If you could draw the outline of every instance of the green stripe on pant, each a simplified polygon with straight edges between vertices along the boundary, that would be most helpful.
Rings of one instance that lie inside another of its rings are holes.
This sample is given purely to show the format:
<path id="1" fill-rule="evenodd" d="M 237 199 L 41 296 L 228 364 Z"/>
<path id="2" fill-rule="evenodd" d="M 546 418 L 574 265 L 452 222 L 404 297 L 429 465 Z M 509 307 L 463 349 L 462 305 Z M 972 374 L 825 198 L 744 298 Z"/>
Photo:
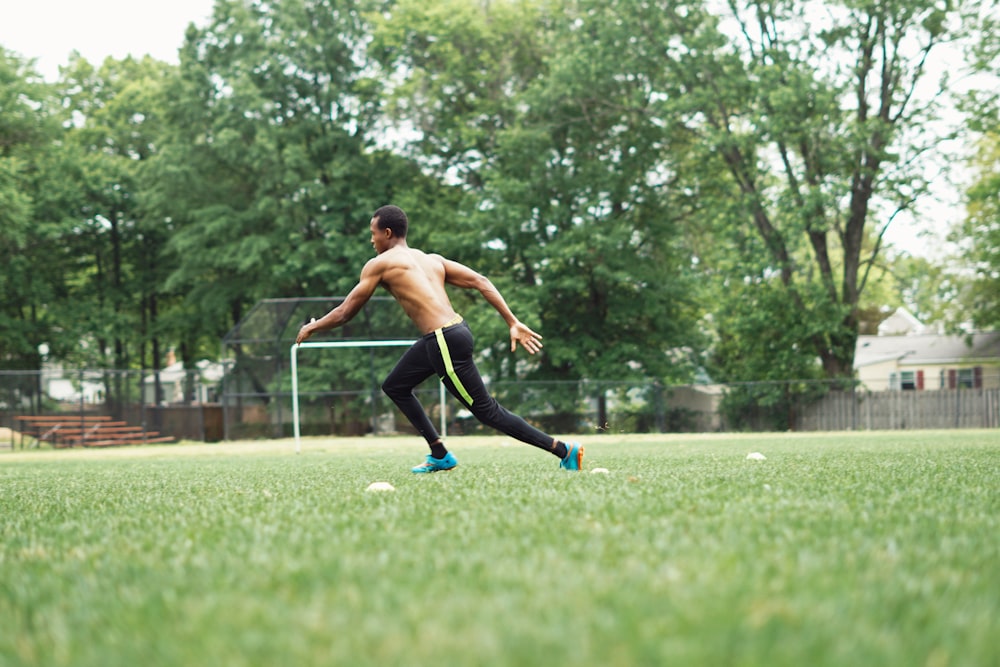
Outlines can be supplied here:
<path id="1" fill-rule="evenodd" d="M 469 406 L 471 407 L 473 403 L 472 399 L 465 387 L 462 384 L 455 372 L 444 334 L 443 329 L 438 329 L 434 331 L 445 366 L 446 374 L 451 380 L 456 389 Z"/>

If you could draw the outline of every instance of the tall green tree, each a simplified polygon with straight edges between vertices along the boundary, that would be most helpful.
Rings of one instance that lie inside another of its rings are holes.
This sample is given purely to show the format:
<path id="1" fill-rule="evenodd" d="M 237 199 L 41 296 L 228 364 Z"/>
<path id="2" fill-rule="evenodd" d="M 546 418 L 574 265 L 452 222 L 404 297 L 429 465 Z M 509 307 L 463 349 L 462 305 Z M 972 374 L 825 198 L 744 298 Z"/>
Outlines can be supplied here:
<path id="1" fill-rule="evenodd" d="M 150 202 L 176 228 L 169 243 L 177 265 L 166 284 L 169 290 L 186 295 L 191 322 L 203 322 L 217 340 L 260 298 L 347 293 L 369 253 L 366 243 L 370 214 L 379 205 L 393 199 L 421 176 L 413 166 L 376 146 L 380 109 L 379 86 L 366 69 L 367 13 L 381 6 L 373 1 L 288 0 L 277 5 L 239 0 L 220 0 L 208 25 L 189 29 L 181 55 L 180 74 L 171 87 L 171 135 L 156 162 Z"/>
<path id="2" fill-rule="evenodd" d="M 682 30 L 683 38 L 664 52 L 664 66 L 675 70 L 678 87 L 667 93 L 689 129 L 698 136 L 704 164 L 723 167 L 730 183 L 722 209 L 715 206 L 718 238 L 737 251 L 739 259 L 728 279 L 779 284 L 786 298 L 779 300 L 781 310 L 817 323 L 799 343 L 804 353 L 819 357 L 827 377 L 851 377 L 863 293 L 882 248 L 882 237 L 891 221 L 927 192 L 920 170 L 922 159 L 937 139 L 928 130 L 940 97 L 918 95 L 938 46 L 965 30 L 958 6 L 906 0 L 869 4 L 806 1 L 730 3 L 730 13 L 692 26 L 689 13 L 670 6 L 649 34 L 665 24 Z M 715 171 L 691 174 L 699 180 L 717 178 Z M 781 327 L 785 317 L 772 320 Z"/>
<path id="3" fill-rule="evenodd" d="M 974 71 L 978 72 L 977 83 L 963 98 L 960 105 L 969 117 L 969 130 L 975 134 L 974 148 L 970 162 L 972 179 L 966 193 L 967 216 L 951 236 L 959 245 L 961 256 L 969 264 L 971 283 L 962 300 L 973 326 L 986 329 L 1000 329 L 1000 81 L 997 74 L 1000 69 L 1000 19 L 997 12 L 998 3 L 994 0 L 981 5 L 976 16 L 982 20 L 981 29 L 969 43 L 968 55 Z"/>
<path id="4" fill-rule="evenodd" d="M 998 132 L 988 132 L 982 136 L 973 166 L 975 179 L 967 192 L 967 216 L 953 237 L 959 242 L 963 258 L 968 262 L 972 274 L 968 289 L 962 296 L 961 301 L 968 309 L 966 313 L 973 326 L 980 329 L 1000 330 L 1000 122 L 996 122 Z"/>
<path id="5" fill-rule="evenodd" d="M 56 241 L 57 231 L 49 221 L 37 219 L 37 200 L 42 192 L 56 184 L 48 182 L 50 165 L 61 134 L 60 121 L 62 117 L 54 91 L 34 70 L 30 62 L 14 53 L 0 48 L 0 368 L 38 369 L 42 361 L 39 346 L 45 343 L 55 352 L 59 346 L 55 340 L 60 323 L 57 313 L 66 279 L 62 253 Z"/>
<path id="6" fill-rule="evenodd" d="M 64 105 L 72 114 L 65 141 L 65 154 L 71 158 L 64 166 L 77 186 L 71 193 L 48 200 L 48 209 L 65 208 L 73 220 L 64 226 L 63 244 L 71 249 L 75 260 L 71 266 L 74 275 L 67 315 L 90 344 L 80 352 L 82 362 L 108 368 L 159 367 L 161 354 L 150 354 L 150 348 L 159 348 L 156 326 L 158 284 L 165 278 L 159 258 L 168 233 L 159 220 L 147 219 L 141 207 L 142 193 L 141 170 L 155 153 L 162 130 L 161 90 L 172 66 L 150 59 L 108 59 L 97 67 L 77 55 L 63 71 L 59 82 Z"/>
<path id="7" fill-rule="evenodd" d="M 463 184 L 466 194 L 461 220 L 452 226 L 451 248 L 454 255 L 490 272 L 515 304 L 553 340 L 528 376 L 537 379 L 682 378 L 692 366 L 667 351 L 690 343 L 698 313 L 684 268 L 690 260 L 678 247 L 676 221 L 660 168 L 668 143 L 647 115 L 653 93 L 641 78 L 629 76 L 634 60 L 626 48 L 630 37 L 610 11 L 601 14 L 601 39 L 577 28 L 582 15 L 566 3 L 513 1 L 478 4 L 446 1 L 427 11 L 425 3 L 399 2 L 374 42 L 397 57 L 389 61 L 404 78 L 396 90 L 395 111 L 421 133 L 417 145 L 431 167 Z M 493 377 L 526 375 L 497 344 L 487 359 Z"/>

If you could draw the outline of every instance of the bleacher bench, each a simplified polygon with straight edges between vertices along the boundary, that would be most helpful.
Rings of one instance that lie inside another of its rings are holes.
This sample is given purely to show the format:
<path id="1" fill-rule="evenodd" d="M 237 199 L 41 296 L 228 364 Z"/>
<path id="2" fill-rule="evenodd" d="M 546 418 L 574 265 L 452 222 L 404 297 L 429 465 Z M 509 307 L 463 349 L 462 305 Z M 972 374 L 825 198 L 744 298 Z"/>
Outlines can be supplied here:
<path id="1" fill-rule="evenodd" d="M 177 440 L 171 436 L 166 436 L 154 431 L 146 431 L 142 426 L 133 426 L 123 421 L 115 421 L 109 416 L 72 415 L 66 416 L 44 415 L 15 416 L 21 436 L 21 448 L 24 448 L 24 436 L 34 438 L 38 443 L 47 442 L 58 448 L 80 446 L 97 447 L 173 442 Z"/>

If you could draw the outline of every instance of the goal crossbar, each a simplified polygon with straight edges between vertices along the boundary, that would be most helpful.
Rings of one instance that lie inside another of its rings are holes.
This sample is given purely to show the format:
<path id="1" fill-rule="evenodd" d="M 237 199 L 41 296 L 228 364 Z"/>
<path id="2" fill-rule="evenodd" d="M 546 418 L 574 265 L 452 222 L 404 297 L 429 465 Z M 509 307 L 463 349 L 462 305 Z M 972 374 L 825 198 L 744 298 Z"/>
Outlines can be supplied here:
<path id="1" fill-rule="evenodd" d="M 299 403 L 297 357 L 299 348 L 348 348 L 371 347 L 407 347 L 414 344 L 416 340 L 397 340 L 361 340 L 317 341 L 292 344 L 290 348 L 290 360 L 292 395 L 293 426 L 296 454 L 301 452 L 301 437 Z M 446 436 L 446 428 L 445 405 L 446 397 L 445 386 L 441 382 L 439 392 L 439 397 L 441 408 L 440 420 L 442 437 Z"/>

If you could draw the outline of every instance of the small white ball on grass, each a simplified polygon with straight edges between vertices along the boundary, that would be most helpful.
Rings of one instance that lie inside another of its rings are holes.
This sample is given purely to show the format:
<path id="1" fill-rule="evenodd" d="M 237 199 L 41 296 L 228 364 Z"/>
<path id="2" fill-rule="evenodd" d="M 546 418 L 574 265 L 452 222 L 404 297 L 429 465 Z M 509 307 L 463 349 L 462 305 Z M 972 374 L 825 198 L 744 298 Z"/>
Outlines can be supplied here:
<path id="1" fill-rule="evenodd" d="M 389 482 L 380 481 L 378 482 L 373 482 L 367 487 L 367 491 L 373 491 L 371 492 L 380 491 L 394 491 L 395 487 Z"/>
<path id="2" fill-rule="evenodd" d="M 591 470 L 591 474 L 608 474 L 609 470 L 605 468 L 598 467 Z"/>
<path id="3" fill-rule="evenodd" d="M 752 452 L 747 455 L 747 460 L 755 460 L 762 461 L 767 459 L 762 453 L 758 452 Z"/>

